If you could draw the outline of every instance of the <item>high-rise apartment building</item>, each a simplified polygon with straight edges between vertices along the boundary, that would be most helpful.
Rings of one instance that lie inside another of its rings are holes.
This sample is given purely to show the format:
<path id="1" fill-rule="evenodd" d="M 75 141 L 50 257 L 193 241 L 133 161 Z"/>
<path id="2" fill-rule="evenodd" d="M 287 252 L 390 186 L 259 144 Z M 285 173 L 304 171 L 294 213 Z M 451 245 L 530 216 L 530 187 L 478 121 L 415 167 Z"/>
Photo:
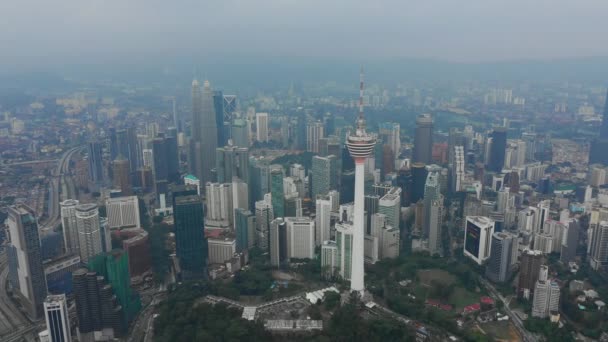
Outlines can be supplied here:
<path id="1" fill-rule="evenodd" d="M 42 316 L 43 302 L 47 294 L 47 290 L 43 265 L 42 261 L 38 226 L 33 209 L 23 204 L 8 207 L 8 239 L 9 243 L 7 252 L 9 269 L 9 280 L 15 294 L 28 315 L 32 319 L 37 319 Z"/>
<path id="2" fill-rule="evenodd" d="M 548 317 L 551 312 L 558 312 L 559 308 L 560 292 L 560 286 L 553 280 L 548 278 L 548 266 L 542 265 L 540 270 L 537 282 L 536 282 L 533 300 L 532 313 L 532 317 L 544 318 Z"/>
<path id="3" fill-rule="evenodd" d="M 340 270 L 340 260 L 337 245 L 335 241 L 324 241 L 321 247 L 321 265 L 324 277 L 328 279 L 335 277 L 339 274 Z"/>
<path id="4" fill-rule="evenodd" d="M 59 295 L 49 295 L 43 302 L 46 325 L 49 336 L 51 342 L 72 342 L 69 313 L 67 306 L 67 300 L 64 294 Z"/>
<path id="5" fill-rule="evenodd" d="M 96 273 L 85 268 L 81 268 L 73 272 L 73 283 L 78 325 L 78 330 L 79 340 L 84 341 L 95 341 L 95 335 L 109 339 L 123 335 L 126 331 L 126 327 L 124 317 L 124 311 L 113 291 L 113 287 L 106 280 L 103 276 Z"/>
<path id="6" fill-rule="evenodd" d="M 492 235 L 494 231 L 494 221 L 493 221 L 487 217 L 479 216 L 467 216 L 466 221 L 464 243 L 464 255 L 469 257 L 480 265 L 490 257 Z"/>
<path id="7" fill-rule="evenodd" d="M 64 242 L 65 254 L 79 254 L 79 248 L 78 231 L 76 217 L 76 207 L 80 201 L 72 199 L 68 199 L 60 203 L 61 213 L 61 218 Z"/>
<path id="8" fill-rule="evenodd" d="M 524 249 L 521 256 L 520 266 L 517 289 L 517 295 L 521 298 L 529 299 L 534 291 L 535 286 L 541 267 L 546 261 L 542 252 L 537 250 Z"/>
<path id="9" fill-rule="evenodd" d="M 78 237 L 80 249 L 80 254 L 81 262 L 85 264 L 93 257 L 103 252 L 102 245 L 102 235 L 98 208 L 96 204 L 89 203 L 76 206 L 76 219 L 78 231 Z"/>
<path id="10" fill-rule="evenodd" d="M 324 127 L 322 122 L 309 122 L 306 126 L 306 141 L 307 151 L 315 153 L 319 153 L 320 149 L 319 150 L 319 145 L 320 139 L 324 138 Z"/>
<path id="11" fill-rule="evenodd" d="M 202 201 L 200 197 L 196 195 L 177 196 L 174 201 L 174 220 L 176 247 L 176 252 L 182 273 L 182 278 L 189 279 L 206 277 L 207 251 L 207 242 L 204 233 L 204 213 Z"/>
<path id="12" fill-rule="evenodd" d="M 419 163 L 432 164 L 433 129 L 433 120 L 430 114 L 422 114 L 416 118 L 416 127 L 415 132 L 413 156 L 412 158 L 414 163 Z"/>

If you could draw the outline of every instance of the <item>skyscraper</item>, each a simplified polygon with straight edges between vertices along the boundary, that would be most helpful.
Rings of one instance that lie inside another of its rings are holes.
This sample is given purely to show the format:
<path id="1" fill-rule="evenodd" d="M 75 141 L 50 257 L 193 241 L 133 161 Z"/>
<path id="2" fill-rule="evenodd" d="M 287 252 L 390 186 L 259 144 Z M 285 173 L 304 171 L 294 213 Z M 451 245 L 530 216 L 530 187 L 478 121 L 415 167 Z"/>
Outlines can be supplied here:
<path id="1" fill-rule="evenodd" d="M 217 228 L 228 228 L 232 223 L 234 214 L 233 209 L 232 188 L 231 183 L 212 183 L 208 182 L 206 185 L 206 209 L 205 226 Z"/>
<path id="2" fill-rule="evenodd" d="M 73 280 L 74 294 L 78 323 L 78 328 L 80 340 L 87 341 L 94 341 L 94 336 L 95 332 L 109 339 L 124 334 L 126 330 L 124 319 L 124 311 L 113 292 L 112 285 L 106 282 L 105 278 L 93 271 L 89 271 L 84 267 L 73 272 Z"/>
<path id="3" fill-rule="evenodd" d="M 119 157 L 112 162 L 113 170 L 113 185 L 115 189 L 120 189 L 123 195 L 128 196 L 132 195 L 131 176 L 129 167 L 129 161 L 120 155 Z"/>
<path id="4" fill-rule="evenodd" d="M 559 285 L 553 280 L 548 278 L 548 266 L 542 265 L 539 274 L 535 287 L 532 310 L 532 317 L 546 318 L 552 312 L 557 312 L 559 308 L 560 290 Z"/>
<path id="5" fill-rule="evenodd" d="M 200 197 L 196 195 L 187 195 L 185 196 L 177 196 L 174 201 L 174 220 L 176 247 L 176 253 L 179 260 L 182 273 L 182 278 L 187 279 L 206 278 L 207 242 L 204 235 L 204 214 L 202 202 Z"/>
<path id="6" fill-rule="evenodd" d="M 76 205 L 76 219 L 78 230 L 78 237 L 79 241 L 81 262 L 87 265 L 89 259 L 102 252 L 102 235 L 100 225 L 100 221 L 98 208 L 96 204 L 91 203 Z"/>
<path id="7" fill-rule="evenodd" d="M 436 172 L 430 172 L 427 177 L 425 185 L 424 198 L 424 208 L 425 212 L 423 221 L 424 223 L 423 235 L 428 238 L 430 229 L 430 213 L 433 202 L 440 199 L 440 191 L 439 174 Z"/>
<path id="8" fill-rule="evenodd" d="M 372 156 L 376 139 L 373 135 L 368 134 L 365 129 L 365 121 L 363 113 L 363 74 L 361 71 L 360 81 L 359 116 L 356 125 L 356 130 L 348 135 L 346 143 L 348 149 L 355 162 L 355 181 L 354 204 L 354 216 L 352 234 L 352 264 L 351 285 L 351 291 L 355 291 L 363 294 L 365 289 L 364 280 L 364 202 L 365 160 Z"/>
<path id="9" fill-rule="evenodd" d="M 533 292 L 541 267 L 545 262 L 542 251 L 526 249 L 522 251 L 517 289 L 517 293 L 518 297 L 528 299 Z"/>
<path id="10" fill-rule="evenodd" d="M 327 198 L 316 198 L 316 212 L 315 223 L 316 235 L 315 233 L 317 246 L 321 245 L 324 241 L 330 240 L 330 233 L 331 215 L 332 205 L 331 201 Z"/>
<path id="11" fill-rule="evenodd" d="M 235 220 L 236 242 L 236 249 L 238 253 L 244 250 L 248 249 L 254 245 L 255 239 L 255 216 L 251 211 L 241 208 L 235 208 Z"/>
<path id="12" fill-rule="evenodd" d="M 589 163 L 591 164 L 595 163 L 602 164 L 608 167 L 608 153 L 605 152 L 608 150 L 608 93 L 607 95 L 602 117 L 602 122 L 600 128 L 599 136 L 592 142 L 589 157 Z"/>
<path id="13" fill-rule="evenodd" d="M 322 122 L 309 122 L 306 127 L 306 139 L 307 151 L 315 153 L 319 153 L 319 143 L 320 139 L 324 138 L 324 127 Z"/>
<path id="14" fill-rule="evenodd" d="M 349 223 L 344 222 L 336 224 L 336 242 L 339 265 L 339 275 L 344 280 L 351 280 L 351 290 L 352 292 L 353 272 L 353 268 L 355 265 L 353 258 L 354 247 L 353 242 L 354 237 L 353 229 L 353 225 Z M 361 254 L 364 256 L 364 246 L 362 246 Z"/>
<path id="15" fill-rule="evenodd" d="M 224 117 L 224 98 L 222 90 L 217 90 L 213 92 L 213 102 L 215 114 L 215 118 L 217 134 L 217 146 L 224 146 L 228 143 L 229 136 L 230 121 L 225 122 Z"/>
<path id="16" fill-rule="evenodd" d="M 260 142 L 268 142 L 269 140 L 268 119 L 269 121 L 268 114 L 269 113 L 256 113 L 256 140 Z"/>
<path id="17" fill-rule="evenodd" d="M 256 243 L 259 248 L 264 251 L 268 251 L 269 245 L 269 235 L 270 223 L 274 218 L 272 205 L 267 202 L 262 200 L 255 203 L 256 227 Z"/>
<path id="18" fill-rule="evenodd" d="M 76 217 L 76 207 L 80 201 L 72 199 L 68 199 L 60 203 L 61 211 L 61 218 L 63 233 L 65 253 L 68 254 L 79 254 L 79 250 L 78 231 Z"/>
<path id="19" fill-rule="evenodd" d="M 505 127 L 496 127 L 493 131 L 490 136 L 492 140 L 491 145 L 489 150 L 488 163 L 488 169 L 494 172 L 500 173 L 504 167 L 504 163 L 506 150 L 507 136 L 507 132 Z"/>
<path id="20" fill-rule="evenodd" d="M 444 212 L 443 205 L 443 199 L 441 195 L 440 197 L 432 201 L 431 201 L 427 220 L 424 222 L 428 221 L 428 245 L 430 255 L 438 254 L 442 255 L 441 244 L 442 235 L 443 213 Z"/>
<path id="21" fill-rule="evenodd" d="M 458 192 L 463 190 L 464 181 L 465 173 L 465 165 L 464 146 L 454 146 L 453 151 L 453 159 L 450 165 L 450 169 L 451 189 L 452 192 Z"/>
<path id="22" fill-rule="evenodd" d="M 422 114 L 417 117 L 416 124 L 413 157 L 413 162 L 418 162 L 428 164 L 432 163 L 433 130 L 433 120 L 430 114 Z"/>
<path id="23" fill-rule="evenodd" d="M 289 258 L 303 259 L 307 258 L 312 260 L 314 257 L 315 243 L 315 223 L 311 218 L 305 217 L 288 217 L 284 219 L 287 226 L 287 249 Z"/>
<path id="24" fill-rule="evenodd" d="M 282 165 L 270 165 L 271 196 L 272 206 L 274 210 L 274 217 L 285 217 L 285 203 L 283 183 L 284 175 L 284 171 Z"/>
<path id="25" fill-rule="evenodd" d="M 53 342 L 71 342 L 72 340 L 70 330 L 70 322 L 68 309 L 66 304 L 67 300 L 64 294 L 59 295 L 52 295 L 48 296 L 43 303 L 44 307 L 46 326 L 49 333 L 50 341 Z"/>
<path id="26" fill-rule="evenodd" d="M 578 221 L 574 219 L 570 219 L 567 223 L 565 231 L 563 235 L 560 257 L 560 261 L 567 265 L 570 261 L 574 261 L 576 257 L 576 251 L 578 247 L 579 237 L 579 226 Z"/>
<path id="27" fill-rule="evenodd" d="M 276 218 L 270 222 L 269 235 L 269 250 L 271 265 L 275 267 L 279 267 L 287 262 L 289 257 L 288 255 L 287 238 L 288 240 L 287 231 L 287 224 L 283 218 Z"/>
<path id="28" fill-rule="evenodd" d="M 485 273 L 487 278 L 494 282 L 504 282 L 508 280 L 512 273 L 513 267 L 517 261 L 517 238 L 511 234 L 504 232 L 499 232 L 492 235 L 491 250 Z"/>
<path id="29" fill-rule="evenodd" d="M 100 254 L 90 259 L 88 267 L 90 271 L 94 271 L 99 275 L 103 276 L 106 282 L 112 286 L 112 290 L 123 310 L 123 317 L 124 325 L 128 327 L 128 323 L 132 321 L 141 308 L 140 296 L 131 289 L 131 276 L 129 272 L 129 258 L 126 252 L 120 249 L 116 249 L 108 253 Z"/>
<path id="30" fill-rule="evenodd" d="M 10 242 L 8 251 L 9 277 L 14 292 L 30 318 L 37 319 L 42 315 L 43 302 L 47 294 L 47 290 L 43 265 L 41 255 L 39 233 L 34 211 L 22 203 L 8 208 L 8 241 Z"/>
<path id="31" fill-rule="evenodd" d="M 88 148 L 89 178 L 95 185 L 100 185 L 103 181 L 103 169 L 102 148 L 101 144 L 97 141 L 90 141 L 87 146 Z"/>
<path id="32" fill-rule="evenodd" d="M 217 129 L 212 89 L 209 82 L 205 80 L 201 94 L 199 82 L 195 79 L 192 84 L 192 106 L 193 110 L 192 127 L 192 133 L 190 151 L 190 165 L 192 173 L 200 179 L 203 184 L 214 180 L 211 170 L 216 164 L 215 160 L 216 156 L 217 142 Z"/>
<path id="33" fill-rule="evenodd" d="M 426 180 L 427 180 L 428 172 L 424 163 L 413 163 L 411 169 L 412 179 L 410 199 L 412 203 L 416 203 L 424 197 Z"/>
<path id="34" fill-rule="evenodd" d="M 390 149 L 395 157 L 399 155 L 400 151 L 401 144 L 400 137 L 400 124 L 392 122 L 387 122 L 379 124 L 379 133 L 380 137 Z"/>
<path id="35" fill-rule="evenodd" d="M 320 195 L 326 195 L 331 190 L 337 189 L 338 183 L 337 181 L 338 175 L 337 161 L 335 156 L 331 155 L 326 157 L 314 156 L 312 159 L 312 177 L 311 198 L 314 199 Z"/>
<path id="36" fill-rule="evenodd" d="M 232 124 L 231 131 L 232 141 L 234 146 L 243 147 L 250 147 L 250 141 L 247 121 L 244 119 L 234 119 Z"/>
<path id="37" fill-rule="evenodd" d="M 386 216 L 386 221 L 387 225 L 394 227 L 399 228 L 400 224 L 401 208 L 401 189 L 396 187 L 392 187 L 389 192 L 380 198 L 378 212 Z"/>
<path id="38" fill-rule="evenodd" d="M 590 224 L 590 230 L 592 233 L 590 242 L 589 253 L 589 262 L 591 267 L 596 270 L 608 265 L 608 221 L 593 222 L 593 218 Z"/>
<path id="39" fill-rule="evenodd" d="M 138 227 L 142 227 L 141 222 L 139 208 L 138 196 L 124 196 L 122 197 L 107 198 L 105 203 L 106 207 L 106 213 L 108 220 L 108 225 L 110 229 L 134 228 Z"/>
<path id="40" fill-rule="evenodd" d="M 249 151 L 247 147 L 239 147 L 231 145 L 217 148 L 216 153 L 216 170 L 218 182 L 223 183 L 231 182 L 234 177 L 238 177 L 247 183 L 249 179 Z"/>

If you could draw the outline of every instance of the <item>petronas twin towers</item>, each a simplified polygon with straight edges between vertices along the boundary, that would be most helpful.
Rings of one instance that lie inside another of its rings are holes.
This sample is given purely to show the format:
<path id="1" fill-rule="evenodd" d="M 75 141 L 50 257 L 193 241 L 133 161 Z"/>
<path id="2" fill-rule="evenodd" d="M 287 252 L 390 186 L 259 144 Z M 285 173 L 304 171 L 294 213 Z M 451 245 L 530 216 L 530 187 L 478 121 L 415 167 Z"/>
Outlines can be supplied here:
<path id="1" fill-rule="evenodd" d="M 201 185 L 214 180 L 212 170 L 216 165 L 217 131 L 216 118 L 212 92 L 210 84 L 207 80 L 204 82 L 202 92 L 198 80 L 195 79 L 192 83 L 192 128 L 190 144 L 189 163 L 191 168 L 191 172 L 201 181 Z"/>

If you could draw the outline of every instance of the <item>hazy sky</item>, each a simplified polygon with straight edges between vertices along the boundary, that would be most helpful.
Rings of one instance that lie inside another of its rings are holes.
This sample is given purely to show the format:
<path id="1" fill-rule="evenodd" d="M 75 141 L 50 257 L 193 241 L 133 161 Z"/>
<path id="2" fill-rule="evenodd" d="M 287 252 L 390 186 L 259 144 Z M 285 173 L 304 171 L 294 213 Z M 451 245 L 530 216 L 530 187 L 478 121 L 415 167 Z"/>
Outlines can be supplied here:
<path id="1" fill-rule="evenodd" d="M 151 60 L 169 63 L 175 59 L 272 57 L 371 58 L 401 57 L 428 58 L 465 62 L 598 56 L 608 56 L 608 0 L 600 0 L 352 0 L 0 0 L 0 69 L 19 65 L 38 66 L 49 64 L 89 63 L 96 64 L 121 60 L 128 62 Z"/>

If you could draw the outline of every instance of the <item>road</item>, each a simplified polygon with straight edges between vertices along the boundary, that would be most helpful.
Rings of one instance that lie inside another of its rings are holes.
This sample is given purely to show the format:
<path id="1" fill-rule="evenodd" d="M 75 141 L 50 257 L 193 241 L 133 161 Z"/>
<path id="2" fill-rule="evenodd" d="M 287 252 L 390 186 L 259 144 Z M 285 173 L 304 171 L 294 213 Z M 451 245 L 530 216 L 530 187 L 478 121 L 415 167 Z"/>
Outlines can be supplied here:
<path id="1" fill-rule="evenodd" d="M 505 311 L 519 332 L 525 342 L 536 342 L 538 341 L 537 337 L 525 329 L 524 325 L 520 318 L 509 308 L 510 301 L 509 301 L 496 290 L 493 285 L 486 280 L 480 277 L 481 284 L 489 291 L 491 295 L 494 299 L 498 299 L 503 302 Z"/>
<path id="2" fill-rule="evenodd" d="M 2 252 L 0 255 L 0 341 L 18 341 L 29 333 L 37 331 L 37 327 L 28 320 L 19 310 L 7 295 L 8 262 L 6 252 Z"/>
<path id="3" fill-rule="evenodd" d="M 75 198 L 76 194 L 76 187 L 72 178 L 69 172 L 70 161 L 74 154 L 82 150 L 84 147 L 80 146 L 72 148 L 65 152 L 59 160 L 56 169 L 52 171 L 53 178 L 51 180 L 49 184 L 50 190 L 48 207 L 49 205 L 49 217 L 45 222 L 41 222 L 41 228 L 56 228 L 60 223 L 60 202 L 66 199 Z"/>

